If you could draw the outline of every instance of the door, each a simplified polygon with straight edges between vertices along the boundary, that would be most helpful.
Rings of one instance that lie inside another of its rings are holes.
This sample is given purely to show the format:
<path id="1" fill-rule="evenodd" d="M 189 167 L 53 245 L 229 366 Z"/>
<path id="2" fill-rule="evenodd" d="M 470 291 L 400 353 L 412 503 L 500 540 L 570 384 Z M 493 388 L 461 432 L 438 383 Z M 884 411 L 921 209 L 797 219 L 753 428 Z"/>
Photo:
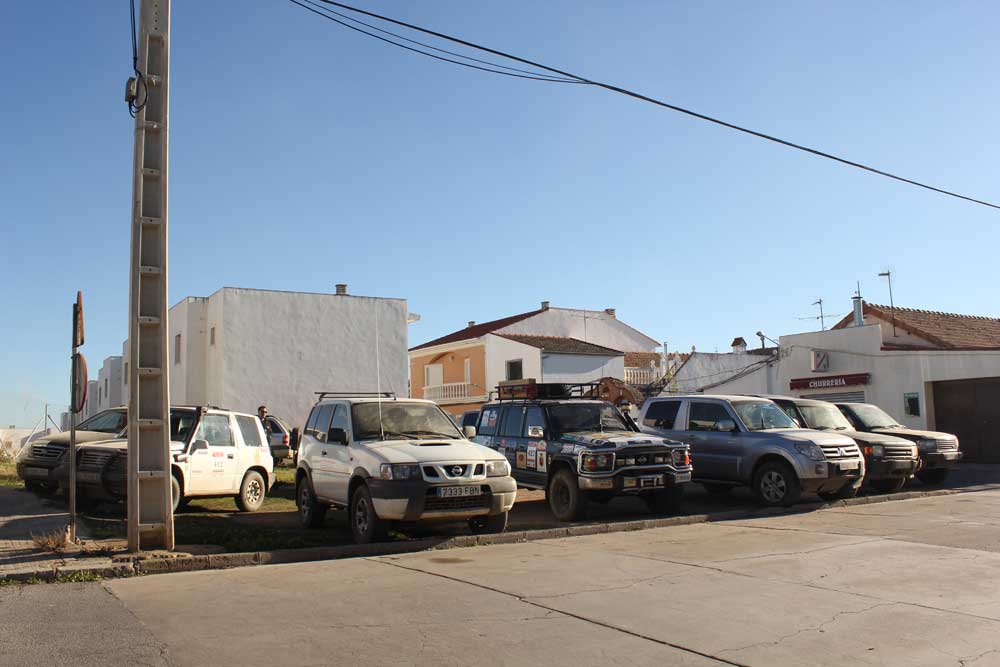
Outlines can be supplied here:
<path id="1" fill-rule="evenodd" d="M 695 477 L 707 479 L 737 480 L 739 448 L 732 432 L 719 432 L 718 426 L 721 421 L 726 420 L 736 421 L 723 404 L 715 402 L 699 401 L 690 401 L 686 438 L 690 445 L 693 469 Z"/>
<path id="2" fill-rule="evenodd" d="M 282 448 L 285 446 L 285 437 L 288 435 L 284 428 L 278 420 L 271 417 L 266 417 L 266 426 L 270 431 L 269 445 L 271 449 Z"/>
<path id="3" fill-rule="evenodd" d="M 196 452 L 190 457 L 189 476 L 186 487 L 189 495 L 209 495 L 235 493 L 238 482 L 235 478 L 237 473 L 236 446 L 229 414 L 206 414 L 201 417 L 193 441 L 203 440 L 208 443 L 208 448 Z"/>
<path id="4" fill-rule="evenodd" d="M 960 449 L 963 453 L 963 460 L 980 463 L 1000 463 L 1000 378 L 959 381 L 936 382 L 933 387 L 935 420 L 934 429 L 958 436 Z"/>
<path id="5" fill-rule="evenodd" d="M 339 428 L 344 430 L 348 435 L 349 444 L 343 444 L 335 442 L 326 442 L 327 457 L 324 463 L 328 466 L 332 498 L 337 499 L 341 502 L 346 502 L 349 483 L 353 470 L 353 448 L 358 446 L 352 443 L 351 427 L 347 404 L 337 404 L 332 417 L 330 429 Z"/>
<path id="6" fill-rule="evenodd" d="M 261 427 L 258 419 L 248 415 L 234 415 L 238 428 L 237 434 L 236 474 L 239 479 L 237 483 L 241 484 L 243 477 L 248 469 L 255 465 L 261 465 L 266 469 L 270 462 L 271 454 L 264 439 L 265 433 Z"/>
<path id="7" fill-rule="evenodd" d="M 526 468 L 523 474 L 526 482 L 539 487 L 545 487 L 548 481 L 547 464 L 547 444 L 544 435 L 547 431 L 544 411 L 538 406 L 527 406 L 525 411 L 524 422 L 521 434 L 521 441 L 524 447 Z M 543 433 L 542 437 L 530 435 L 534 429 L 537 434 L 538 428 Z M 521 451 L 520 443 L 517 451 Z"/>
<path id="8" fill-rule="evenodd" d="M 514 478 L 520 483 L 530 483 L 535 481 L 535 461 L 532 462 L 529 474 L 527 441 L 522 435 L 525 409 L 524 405 L 511 405 L 503 408 L 500 416 L 501 420 L 494 438 L 494 448 L 504 450 L 509 459 L 510 453 L 514 453 L 512 471 Z"/>
<path id="9" fill-rule="evenodd" d="M 334 404 L 323 404 L 318 407 L 315 422 L 311 418 L 312 428 L 307 431 L 308 436 L 314 444 L 310 451 L 309 463 L 311 471 L 314 493 L 320 498 L 328 500 L 334 500 L 334 468 L 330 454 L 331 446 L 326 442 L 335 406 Z"/>

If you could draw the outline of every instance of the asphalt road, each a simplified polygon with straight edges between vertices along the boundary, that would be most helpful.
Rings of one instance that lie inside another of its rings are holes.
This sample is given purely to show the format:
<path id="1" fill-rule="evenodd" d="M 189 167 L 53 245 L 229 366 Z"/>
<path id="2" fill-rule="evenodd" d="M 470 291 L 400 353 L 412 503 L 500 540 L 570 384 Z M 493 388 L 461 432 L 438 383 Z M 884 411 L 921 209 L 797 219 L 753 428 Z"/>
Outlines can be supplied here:
<path id="1" fill-rule="evenodd" d="M 544 663 L 559 665 L 828 665 L 984 666 L 1000 664 L 1000 490 L 830 509 L 802 514 L 385 557 L 176 574 L 85 584 L 56 584 L 0 589 L 0 665 L 78 664 L 225 665 L 516 665 Z"/>

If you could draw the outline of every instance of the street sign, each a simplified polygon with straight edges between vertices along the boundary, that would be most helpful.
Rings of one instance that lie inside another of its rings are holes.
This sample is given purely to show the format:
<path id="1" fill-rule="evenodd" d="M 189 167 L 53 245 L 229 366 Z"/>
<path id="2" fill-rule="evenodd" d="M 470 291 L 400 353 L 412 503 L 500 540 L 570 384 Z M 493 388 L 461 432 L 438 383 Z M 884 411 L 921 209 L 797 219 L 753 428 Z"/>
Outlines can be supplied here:
<path id="1" fill-rule="evenodd" d="M 74 353 L 72 358 L 71 379 L 71 412 L 78 414 L 83 411 L 87 396 L 88 380 L 88 371 L 85 356 L 80 353 Z"/>
<path id="2" fill-rule="evenodd" d="M 78 290 L 76 302 L 73 307 L 73 339 L 72 348 L 81 347 L 84 343 L 84 317 L 82 299 L 82 292 Z"/>

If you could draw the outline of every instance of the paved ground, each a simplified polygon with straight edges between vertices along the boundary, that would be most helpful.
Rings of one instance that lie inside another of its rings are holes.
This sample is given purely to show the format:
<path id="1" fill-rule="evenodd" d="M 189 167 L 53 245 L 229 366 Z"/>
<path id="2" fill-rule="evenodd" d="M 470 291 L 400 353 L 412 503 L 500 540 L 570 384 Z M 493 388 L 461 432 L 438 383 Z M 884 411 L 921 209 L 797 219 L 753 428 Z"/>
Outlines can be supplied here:
<path id="1" fill-rule="evenodd" d="M 36 549 L 32 536 L 62 531 L 68 523 L 68 513 L 63 502 L 59 499 L 48 498 L 31 493 L 19 488 L 0 487 L 0 575 L 23 568 L 48 566 L 52 563 L 63 562 L 62 556 Z M 77 533 L 85 538 L 83 527 Z"/>
<path id="2" fill-rule="evenodd" d="M 269 665 L 282 664 L 488 664 L 827 665 L 1000 665 L 1000 490 L 949 496 L 824 510 L 788 516 L 386 557 L 177 574 L 85 584 L 57 584 L 0 590 L 0 664 L 52 664 L 71 654 L 75 664 Z"/>

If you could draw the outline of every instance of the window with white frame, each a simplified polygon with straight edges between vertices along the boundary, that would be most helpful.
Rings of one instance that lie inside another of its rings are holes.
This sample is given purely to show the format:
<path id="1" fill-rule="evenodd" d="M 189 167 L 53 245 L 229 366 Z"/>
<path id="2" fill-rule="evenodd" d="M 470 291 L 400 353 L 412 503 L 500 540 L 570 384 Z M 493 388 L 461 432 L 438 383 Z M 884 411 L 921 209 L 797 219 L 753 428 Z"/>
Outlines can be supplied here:
<path id="1" fill-rule="evenodd" d="M 424 387 L 443 385 L 443 364 L 429 364 L 424 367 Z"/>
<path id="2" fill-rule="evenodd" d="M 506 361 L 506 380 L 518 380 L 523 379 L 523 363 L 521 359 L 511 360 Z"/>

